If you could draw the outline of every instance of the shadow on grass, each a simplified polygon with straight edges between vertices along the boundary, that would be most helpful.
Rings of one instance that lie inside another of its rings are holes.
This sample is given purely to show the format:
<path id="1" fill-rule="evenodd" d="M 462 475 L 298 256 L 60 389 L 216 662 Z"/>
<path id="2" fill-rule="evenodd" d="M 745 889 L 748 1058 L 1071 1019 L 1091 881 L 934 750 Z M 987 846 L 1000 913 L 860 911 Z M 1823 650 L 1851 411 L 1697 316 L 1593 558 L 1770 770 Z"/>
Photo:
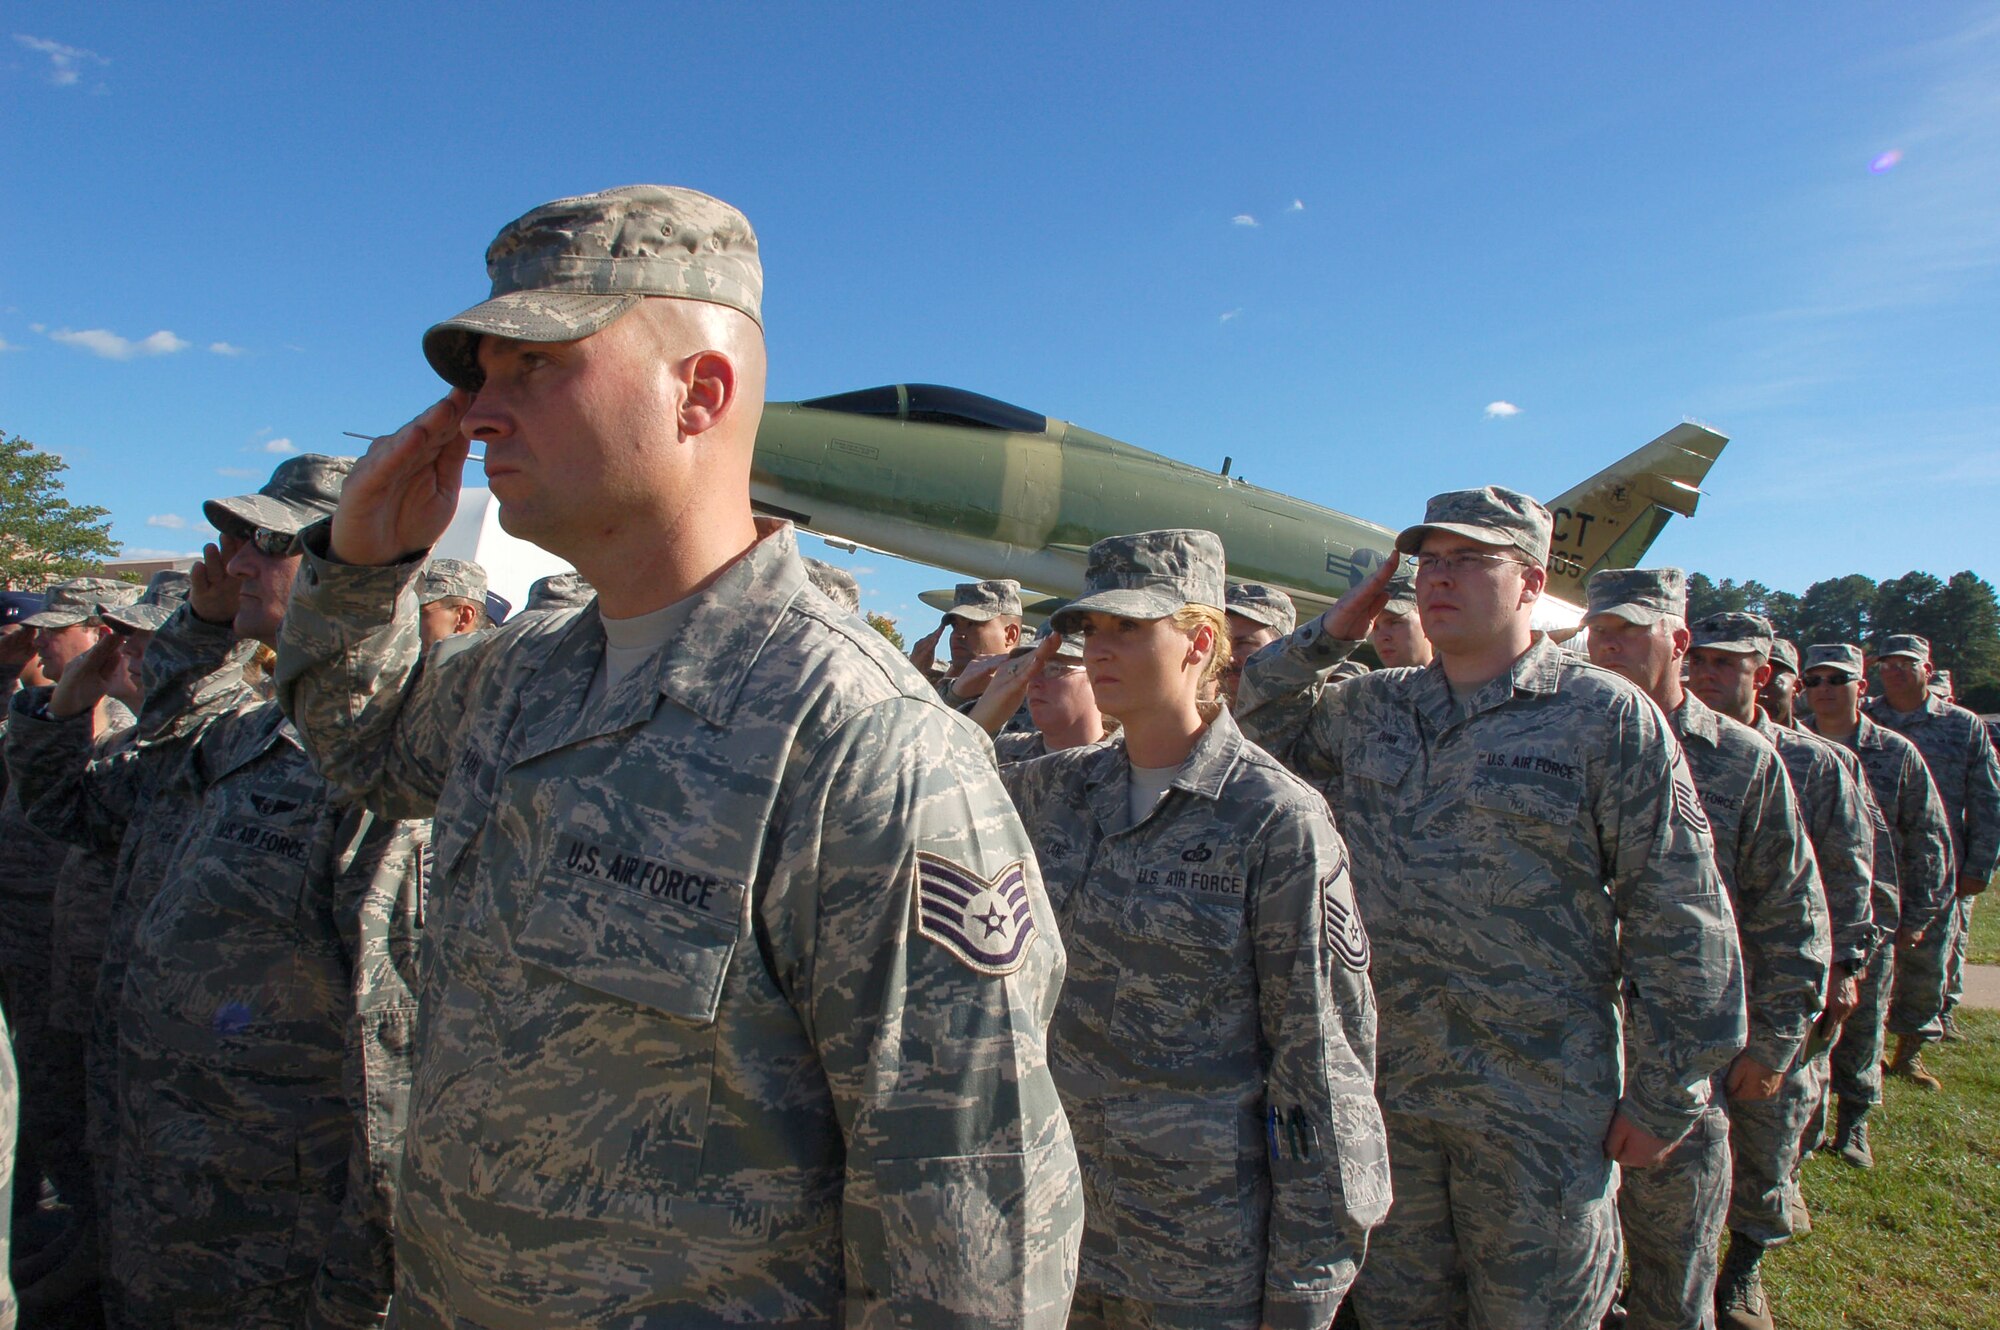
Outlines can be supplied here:
<path id="1" fill-rule="evenodd" d="M 2000 1325 L 2000 1012 L 1960 1012 L 1964 1041 L 1927 1048 L 1924 1060 L 1946 1085 L 1941 1093 L 1925 1092 L 1891 1077 L 1883 1104 L 1869 1117 L 1875 1169 L 1856 1170 L 1830 1154 L 1817 1154 L 1806 1163 L 1803 1187 L 1814 1221 L 1814 1233 L 1772 1252 L 1765 1265 L 1777 1325 L 1795 1330 L 1989 1330 Z"/>

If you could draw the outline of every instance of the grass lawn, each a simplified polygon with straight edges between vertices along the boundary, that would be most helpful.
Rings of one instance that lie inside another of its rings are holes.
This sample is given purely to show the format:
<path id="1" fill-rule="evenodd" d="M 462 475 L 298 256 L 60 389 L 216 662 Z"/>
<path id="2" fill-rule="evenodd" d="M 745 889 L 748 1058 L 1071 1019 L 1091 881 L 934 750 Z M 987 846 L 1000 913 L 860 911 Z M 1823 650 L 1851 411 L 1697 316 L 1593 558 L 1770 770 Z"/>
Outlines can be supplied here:
<path id="1" fill-rule="evenodd" d="M 2000 888 L 1990 888 L 1978 898 L 1979 903 L 1973 913 L 1967 960 L 1972 963 L 2000 966 Z"/>
<path id="2" fill-rule="evenodd" d="M 1885 1102 L 1869 1117 L 1875 1169 L 1858 1170 L 1823 1152 L 1806 1161 L 1803 1187 L 1816 1227 L 1811 1235 L 1772 1252 L 1764 1264 L 1776 1322 L 1789 1330 L 1989 1330 L 2000 1325 L 2000 1012 L 1960 1011 L 1965 1040 L 1926 1049 L 1925 1062 L 1946 1084 L 1943 1093 L 1926 1093 L 1896 1079 L 1888 1080 Z M 1979 907 L 1989 948 L 1996 943 L 1995 902 Z"/>

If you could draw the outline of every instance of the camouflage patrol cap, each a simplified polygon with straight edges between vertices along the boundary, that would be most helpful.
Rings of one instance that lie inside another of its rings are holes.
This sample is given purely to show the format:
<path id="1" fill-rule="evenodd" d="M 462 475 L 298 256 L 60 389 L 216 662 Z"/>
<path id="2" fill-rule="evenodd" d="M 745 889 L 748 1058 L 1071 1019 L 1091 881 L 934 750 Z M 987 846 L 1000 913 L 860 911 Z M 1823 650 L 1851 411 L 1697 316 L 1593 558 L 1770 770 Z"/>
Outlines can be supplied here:
<path id="1" fill-rule="evenodd" d="M 97 577 L 80 577 L 52 584 L 43 593 L 44 608 L 19 620 L 23 625 L 38 629 L 59 629 L 81 624 L 99 615 L 101 606 L 120 606 L 132 603 L 141 593 L 139 586 L 116 579 Z"/>
<path id="2" fill-rule="evenodd" d="M 1799 654 L 1796 645 L 1788 639 L 1774 636 L 1770 653 L 1770 661 L 1776 671 L 1789 671 L 1795 675 L 1799 673 Z"/>
<path id="3" fill-rule="evenodd" d="M 1524 493 L 1499 486 L 1453 491 L 1433 496 L 1426 505 L 1424 521 L 1397 534 L 1394 548 L 1404 555 L 1416 555 L 1425 537 L 1434 532 L 1457 534 L 1486 544 L 1516 547 L 1539 565 L 1547 561 L 1554 522 L 1546 507 Z"/>
<path id="4" fill-rule="evenodd" d="M 860 594 L 857 580 L 845 570 L 815 558 L 804 557 L 808 579 L 824 594 L 849 611 L 858 613 L 860 609 Z"/>
<path id="5" fill-rule="evenodd" d="M 1953 694 L 1953 684 L 1950 670 L 1936 670 L 1929 682 L 1928 688 L 1932 695 L 1942 700 L 1949 700 Z"/>
<path id="6" fill-rule="evenodd" d="M 1807 648 L 1801 674 L 1823 667 L 1842 673 L 1850 679 L 1861 678 L 1865 669 L 1864 655 L 1859 647 L 1847 644 L 1815 644 Z"/>
<path id="7" fill-rule="evenodd" d="M 353 457 L 302 453 L 280 462 L 265 485 L 254 494 L 207 500 L 203 506 L 204 516 L 219 532 L 243 525 L 294 534 L 335 511 L 344 482 L 356 461 Z"/>
<path id="8" fill-rule="evenodd" d="M 1887 637 L 1881 650 L 1878 654 L 1878 660 L 1894 657 L 1911 659 L 1920 665 L 1929 664 L 1931 657 L 1931 645 L 1926 638 L 1913 634 L 1894 634 Z"/>
<path id="9" fill-rule="evenodd" d="M 1686 617 L 1686 574 L 1681 568 L 1667 567 L 1655 569 L 1605 569 L 1592 574 L 1586 585 L 1587 602 L 1586 619 L 1608 613 L 1638 626 L 1649 626 L 1667 615 Z"/>
<path id="10" fill-rule="evenodd" d="M 1167 529 L 1103 538 L 1089 548 L 1084 593 L 1050 617 L 1057 631 L 1075 631 L 1084 613 L 1095 612 L 1139 620 L 1166 618 L 1189 604 L 1225 609 L 1225 556 L 1220 538 L 1210 531 L 1195 529 Z"/>
<path id="11" fill-rule="evenodd" d="M 1296 607 L 1288 594 L 1262 583 L 1230 583 L 1227 589 L 1225 611 L 1275 630 L 1282 635 L 1289 634 L 1297 624 Z"/>
<path id="12" fill-rule="evenodd" d="M 1406 616 L 1417 611 L 1413 569 L 1406 568 L 1389 581 L 1388 599 L 1380 613 L 1384 614 Z"/>
<path id="13" fill-rule="evenodd" d="M 735 308 L 761 325 L 762 272 L 755 233 L 741 211 L 706 194 L 679 186 L 631 185 L 558 200 L 537 207 L 503 228 L 486 251 L 491 290 L 488 300 L 427 330 L 422 341 L 425 356 L 436 372 L 455 387 L 476 391 L 484 379 L 476 358 L 478 338 L 489 334 L 527 342 L 564 342 L 586 337 L 609 325 L 649 295 L 693 300 Z"/>
<path id="14" fill-rule="evenodd" d="M 1084 648 L 1082 635 L 1074 632 L 1057 634 L 1050 623 L 1045 623 L 1030 642 L 1023 643 L 1009 652 L 1009 659 L 1038 650 L 1051 636 L 1058 636 L 1060 641 L 1054 656 L 1059 660 L 1075 663 L 1083 660 Z"/>
<path id="15" fill-rule="evenodd" d="M 483 607 L 487 593 L 488 577 L 483 567 L 476 562 L 446 558 L 433 558 L 425 565 L 418 578 L 417 587 L 418 604 L 425 605 L 447 598 L 461 598 Z"/>
<path id="16" fill-rule="evenodd" d="M 1770 622 L 1762 616 L 1741 611 L 1711 614 L 1692 626 L 1692 646 L 1740 654 L 1747 654 L 1768 658 L 1772 653 L 1775 638 Z"/>
<path id="17" fill-rule="evenodd" d="M 993 579 L 985 581 L 955 584 L 953 605 L 946 615 L 974 622 L 983 622 L 1005 616 L 1020 617 L 1023 613 L 1019 582 L 1012 579 Z"/>
<path id="18" fill-rule="evenodd" d="M 154 574 L 141 595 L 129 604 L 114 606 L 100 602 L 100 615 L 107 622 L 126 630 L 150 632 L 158 630 L 188 598 L 191 584 L 190 574 L 176 570 L 163 570 Z"/>
<path id="19" fill-rule="evenodd" d="M 523 613 L 544 609 L 587 606 L 595 597 L 594 587 L 579 574 L 572 572 L 542 577 L 531 584 Z"/>

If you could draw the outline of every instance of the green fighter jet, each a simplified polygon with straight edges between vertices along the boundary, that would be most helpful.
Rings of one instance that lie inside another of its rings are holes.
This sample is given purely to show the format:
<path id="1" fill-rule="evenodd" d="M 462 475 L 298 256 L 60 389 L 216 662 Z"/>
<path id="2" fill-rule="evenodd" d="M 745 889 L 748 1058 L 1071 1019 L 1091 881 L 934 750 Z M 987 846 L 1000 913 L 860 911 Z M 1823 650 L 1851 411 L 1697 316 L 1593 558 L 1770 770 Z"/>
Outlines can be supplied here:
<path id="1" fill-rule="evenodd" d="M 1395 530 L 1259 486 L 1222 472 L 1207 471 L 989 397 L 950 387 L 909 383 L 766 406 L 755 449 L 751 493 L 757 507 L 840 544 L 863 546 L 981 578 L 1006 577 L 1056 597 L 1074 596 L 1082 587 L 1087 547 L 1105 536 L 1164 527 L 1202 527 L 1222 536 L 1232 579 L 1269 583 L 1291 594 L 1304 617 L 1321 610 L 1392 553 Z M 1549 588 L 1537 626 L 1568 629 L 1580 622 L 1584 580 L 1596 569 L 1635 566 L 1672 515 L 1693 515 L 1703 479 L 1728 440 L 1703 426 L 1684 422 L 1555 499 Z"/>

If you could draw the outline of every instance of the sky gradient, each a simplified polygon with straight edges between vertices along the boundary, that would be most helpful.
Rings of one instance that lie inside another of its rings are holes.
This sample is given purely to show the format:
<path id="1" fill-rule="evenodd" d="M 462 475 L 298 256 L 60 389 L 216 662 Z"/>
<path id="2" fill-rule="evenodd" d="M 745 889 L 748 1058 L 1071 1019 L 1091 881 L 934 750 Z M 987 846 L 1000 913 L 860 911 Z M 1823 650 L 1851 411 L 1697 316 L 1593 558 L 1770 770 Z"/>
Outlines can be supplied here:
<path id="1" fill-rule="evenodd" d="M 545 199 L 638 180 L 693 185 L 740 205 L 760 231 L 775 399 L 909 380 L 963 385 L 1208 468 L 1233 455 L 1237 474 L 1392 526 L 1415 520 L 1428 493 L 1491 481 L 1551 496 L 1686 417 L 1732 436 L 1694 521 L 1672 523 L 1651 560 L 1791 590 L 1846 572 L 2000 570 L 2000 5 L 1836 3 L 1613 7 L 721 5 L 598 7 L 8 5 L 0 45 L 0 156 L 13 204 L 0 215 L 0 425 L 66 457 L 70 497 L 110 507 L 127 552 L 197 550 L 203 497 L 252 489 L 287 450 L 348 451 L 342 432 L 393 429 L 441 392 L 418 350 L 422 329 L 484 296 L 483 247 L 501 224 Z M 914 592 L 952 577 L 887 558 L 831 554 L 860 575 L 866 605 L 928 627 Z"/>

